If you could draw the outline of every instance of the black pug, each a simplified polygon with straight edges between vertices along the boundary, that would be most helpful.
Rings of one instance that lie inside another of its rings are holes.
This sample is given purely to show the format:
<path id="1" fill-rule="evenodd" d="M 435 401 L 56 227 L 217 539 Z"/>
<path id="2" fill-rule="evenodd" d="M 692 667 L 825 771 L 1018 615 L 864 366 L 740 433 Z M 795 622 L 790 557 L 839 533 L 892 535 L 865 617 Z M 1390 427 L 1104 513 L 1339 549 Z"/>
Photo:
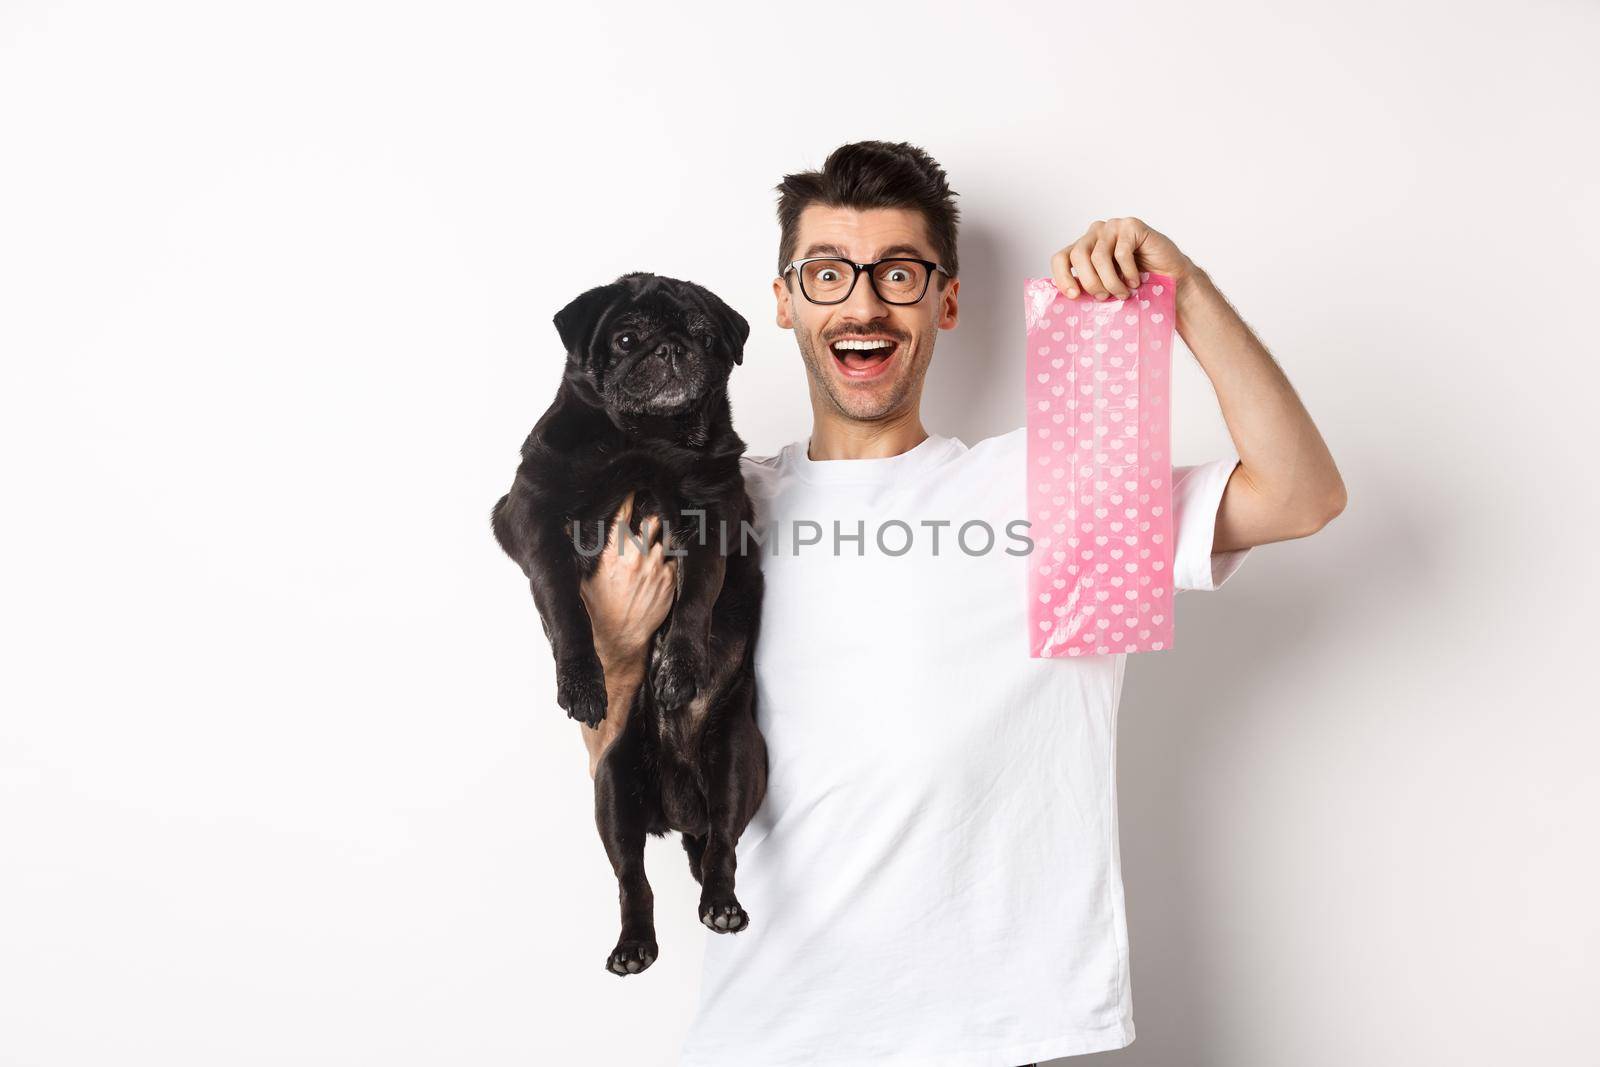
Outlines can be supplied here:
<path id="1" fill-rule="evenodd" d="M 713 293 L 691 282 L 636 271 L 579 295 L 553 318 L 567 355 L 564 378 L 553 403 L 527 437 L 512 490 L 492 510 L 492 528 L 499 543 L 526 574 L 557 665 L 557 701 L 571 717 L 593 727 L 607 715 L 607 690 L 579 580 L 595 570 L 613 518 L 629 490 L 636 492 L 630 531 L 617 531 L 620 549 L 640 552 L 636 522 L 652 510 L 663 519 L 665 546 L 677 550 L 677 593 L 670 613 L 651 639 L 646 670 L 623 731 L 600 761 L 595 780 L 597 826 L 619 883 L 623 931 L 605 966 L 620 976 L 645 970 L 657 956 L 651 891 L 644 868 L 645 835 L 680 830 L 693 876 L 701 884 L 700 919 L 715 932 L 737 932 L 751 922 L 735 896 L 735 845 L 766 795 L 767 751 L 756 722 L 753 662 L 763 588 L 758 547 L 744 536 L 755 520 L 739 466 L 746 445 L 733 430 L 726 383 L 750 333 L 748 322 Z"/>

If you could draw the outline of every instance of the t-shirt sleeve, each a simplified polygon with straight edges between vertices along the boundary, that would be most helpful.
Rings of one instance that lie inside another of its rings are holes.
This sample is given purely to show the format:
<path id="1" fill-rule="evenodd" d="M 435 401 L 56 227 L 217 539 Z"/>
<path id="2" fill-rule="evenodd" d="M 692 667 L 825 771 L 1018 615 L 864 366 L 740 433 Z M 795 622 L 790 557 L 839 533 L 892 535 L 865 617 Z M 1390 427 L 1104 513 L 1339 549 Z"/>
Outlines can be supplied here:
<path id="1" fill-rule="evenodd" d="M 1173 525 L 1175 540 L 1173 568 L 1174 592 L 1215 590 L 1236 572 L 1250 551 L 1249 547 L 1225 552 L 1212 552 L 1216 519 L 1225 488 L 1240 459 L 1231 451 L 1225 457 L 1203 464 L 1172 468 Z"/>

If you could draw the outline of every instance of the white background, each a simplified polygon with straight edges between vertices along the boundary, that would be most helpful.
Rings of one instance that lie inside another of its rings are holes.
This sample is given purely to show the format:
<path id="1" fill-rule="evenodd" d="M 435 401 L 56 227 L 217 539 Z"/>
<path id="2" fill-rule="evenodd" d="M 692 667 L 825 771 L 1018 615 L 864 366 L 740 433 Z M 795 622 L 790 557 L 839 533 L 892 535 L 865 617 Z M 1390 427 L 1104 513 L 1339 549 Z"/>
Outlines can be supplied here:
<path id="1" fill-rule="evenodd" d="M 1168 233 L 1211 273 L 1282 362 L 1328 440 L 1351 492 L 1347 513 L 1315 538 L 1260 547 L 1223 592 L 1186 600 L 1174 651 L 1132 658 L 1122 713 L 1120 776 L 1138 1041 L 1107 1059 L 1130 1065 L 1571 1064 L 1594 1055 L 1595 855 L 1594 543 L 1597 8 L 1583 3 L 786 5 L 570 5 L 9 3 L 0 8 L 0 446 L 4 459 L 4 686 L 0 741 L 0 1064 L 29 1065 L 672 1064 L 694 1000 L 702 936 L 676 837 L 651 842 L 662 959 L 626 982 L 601 969 L 617 931 L 615 886 L 595 831 L 579 729 L 555 707 L 551 664 L 525 584 L 489 536 L 488 508 L 509 485 L 522 438 L 554 394 L 562 360 L 550 316 L 576 292 L 636 268 L 694 279 L 724 295 L 755 327 L 734 391 L 736 425 L 758 455 L 806 435 L 810 418 L 797 349 L 772 320 L 775 183 L 851 139 L 911 140 L 941 160 L 962 197 L 962 324 L 939 340 L 924 412 L 928 427 L 973 442 L 1021 422 L 1021 284 L 1094 219 L 1134 213 Z M 1183 352 L 1175 459 L 1214 459 L 1228 443 L 1207 378 Z"/>

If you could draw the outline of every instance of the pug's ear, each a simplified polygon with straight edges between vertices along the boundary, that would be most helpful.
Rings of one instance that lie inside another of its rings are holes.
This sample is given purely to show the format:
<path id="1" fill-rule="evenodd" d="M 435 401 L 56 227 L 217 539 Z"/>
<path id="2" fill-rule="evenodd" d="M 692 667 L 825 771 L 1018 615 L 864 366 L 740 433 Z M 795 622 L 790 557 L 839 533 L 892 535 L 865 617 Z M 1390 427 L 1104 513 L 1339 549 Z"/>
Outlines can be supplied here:
<path id="1" fill-rule="evenodd" d="M 553 321 L 566 352 L 576 362 L 582 364 L 589 362 L 589 344 L 597 321 L 616 296 L 616 284 L 612 283 L 590 289 L 576 297 L 555 315 Z"/>
<path id="2" fill-rule="evenodd" d="M 732 345 L 735 365 L 742 365 L 744 346 L 750 336 L 750 326 L 747 320 L 739 313 L 713 294 L 712 302 L 726 335 Z"/>

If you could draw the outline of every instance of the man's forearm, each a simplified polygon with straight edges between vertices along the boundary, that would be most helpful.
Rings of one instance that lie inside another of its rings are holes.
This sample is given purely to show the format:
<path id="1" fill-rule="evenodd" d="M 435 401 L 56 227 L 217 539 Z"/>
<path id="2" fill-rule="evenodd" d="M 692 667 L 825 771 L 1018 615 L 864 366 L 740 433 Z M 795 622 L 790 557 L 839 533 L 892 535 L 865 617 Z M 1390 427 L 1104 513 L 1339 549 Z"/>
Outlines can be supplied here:
<path id="1" fill-rule="evenodd" d="M 626 666 L 604 663 L 607 692 L 607 709 L 605 717 L 595 729 L 578 724 L 589 753 L 589 767 L 591 778 L 595 777 L 601 758 L 626 725 L 634 697 L 644 677 L 643 661 Z"/>

